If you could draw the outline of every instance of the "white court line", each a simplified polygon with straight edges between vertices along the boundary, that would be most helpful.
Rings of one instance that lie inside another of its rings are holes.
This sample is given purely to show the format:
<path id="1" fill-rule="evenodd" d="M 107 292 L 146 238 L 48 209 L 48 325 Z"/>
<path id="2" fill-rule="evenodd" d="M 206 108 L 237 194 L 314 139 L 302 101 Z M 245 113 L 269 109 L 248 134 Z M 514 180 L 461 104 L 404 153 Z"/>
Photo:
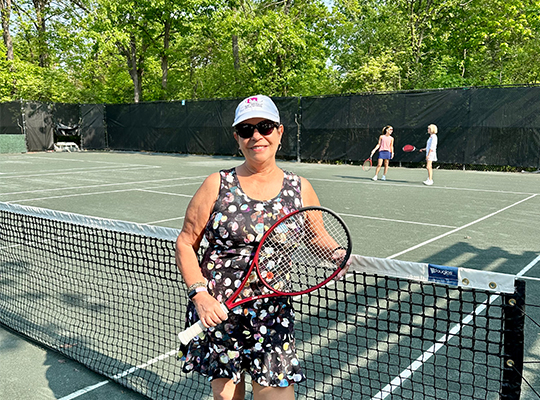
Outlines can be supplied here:
<path id="1" fill-rule="evenodd" d="M 81 168 L 72 169 L 52 170 L 42 173 L 11 175 L 5 175 L 1 178 L 19 178 L 39 177 L 65 175 L 70 175 L 79 173 L 96 172 L 106 172 L 127 171 L 131 171 L 145 169 L 151 169 L 162 168 L 157 166 L 146 166 L 132 167 L 129 166 L 121 168 L 101 167 L 94 167 L 81 169 Z"/>
<path id="2" fill-rule="evenodd" d="M 447 335 L 444 335 L 432 346 L 420 356 L 411 364 L 406 368 L 377 394 L 371 400 L 380 400 L 384 399 L 401 386 L 404 382 L 408 380 L 417 369 L 421 367 L 423 363 L 427 361 L 441 348 L 458 333 L 459 333 L 463 326 L 468 325 L 473 319 L 474 315 L 480 315 L 486 308 L 486 304 L 488 300 L 477 307 L 474 312 L 470 314 L 461 321 L 461 323 L 454 325 Z M 516 275 L 517 276 L 522 276 L 540 261 L 540 254 Z M 490 304 L 499 298 L 501 295 L 491 295 L 489 299 Z"/>
<path id="3" fill-rule="evenodd" d="M 153 184 L 163 182 L 183 180 L 193 179 L 197 179 L 206 178 L 206 175 L 202 176 L 185 177 L 175 178 L 166 178 L 157 180 L 135 181 L 131 182 L 113 183 L 94 185 L 88 185 L 67 187 L 55 188 L 32 190 L 21 191 L 6 193 L 0 193 L 0 196 L 41 193 L 44 192 L 73 190 L 95 188 L 107 187 L 116 186 L 137 185 L 146 184 Z M 199 182 L 190 182 L 181 184 L 161 186 L 162 187 L 183 186 L 188 185 L 199 184 Z"/>
<path id="4" fill-rule="evenodd" d="M 506 210 L 520 204 L 533 198 L 538 195 L 534 194 L 530 196 L 517 202 L 510 205 L 490 214 L 448 232 L 414 246 L 410 248 L 397 253 L 386 258 L 392 259 L 413 250 L 452 234 L 466 228 L 485 220 Z"/>
<path id="5" fill-rule="evenodd" d="M 420 225 L 437 227 L 450 228 L 456 228 L 455 226 L 451 226 L 435 224 L 425 223 L 412 221 L 408 221 L 392 219 L 383 218 L 367 216 L 356 215 L 352 214 L 338 213 L 339 215 L 344 216 L 359 218 L 378 220 L 385 221 L 401 223 L 414 224 Z"/>
<path id="6" fill-rule="evenodd" d="M 20 157 L 25 159 L 30 158 L 41 160 L 56 160 L 64 162 L 67 161 L 80 162 L 78 163 L 100 164 L 117 165 L 122 166 L 142 166 L 146 164 L 127 164 L 119 162 L 107 161 L 103 161 L 87 159 L 69 158 L 56 157 L 46 156 L 46 158 L 42 157 L 24 155 L 26 156 Z"/>
<path id="7" fill-rule="evenodd" d="M 161 223 L 166 222 L 177 220 L 181 220 L 185 218 L 184 216 L 180 217 L 177 217 L 166 219 L 154 221 L 144 223 L 147 225 L 153 225 Z"/>
<path id="8" fill-rule="evenodd" d="M 187 197 L 192 198 L 193 196 L 194 195 L 189 195 L 176 193 L 172 193 L 160 191 L 145 189 L 134 189 L 134 190 L 151 193 L 167 195 L 174 196 Z"/>
<path id="9" fill-rule="evenodd" d="M 106 191 L 95 192 L 89 193 L 83 193 L 68 195 L 64 195 L 52 196 L 37 198 L 25 199 L 10 201 L 5 202 L 7 203 L 14 203 L 18 204 L 31 201 L 39 201 L 52 199 L 69 198 L 75 197 L 90 196 L 115 193 L 130 192 L 137 191 L 140 189 L 134 188 L 129 188 L 127 189 L 122 189 Z"/>
<path id="10" fill-rule="evenodd" d="M 421 189 L 426 190 L 451 190 L 464 191 L 481 192 L 502 194 L 523 195 L 536 195 L 540 194 L 540 193 L 507 191 L 488 189 L 479 189 L 467 188 L 444 186 L 432 186 L 428 187 L 418 184 L 410 184 L 383 182 L 374 183 L 371 180 L 368 182 L 353 180 L 343 180 L 320 178 L 316 178 L 310 177 L 308 181 L 325 181 L 329 182 L 338 183 L 374 185 L 396 186 L 401 187 L 409 187 Z"/>
<path id="11" fill-rule="evenodd" d="M 126 376 L 131 374 L 136 371 L 151 365 L 159 361 L 161 361 L 177 353 L 176 349 L 154 358 L 142 364 L 138 365 L 111 377 L 113 380 L 122 378 Z M 103 381 L 74 392 L 67 396 L 63 397 L 57 400 L 71 400 L 80 396 L 96 389 L 110 382 L 108 379 L 107 381 Z"/>
<path id="12" fill-rule="evenodd" d="M 520 276 L 521 279 L 529 280 L 533 281 L 537 281 L 540 282 L 540 278 L 532 277 L 530 277 Z"/>
<path id="13" fill-rule="evenodd" d="M 122 189 L 105 191 L 86 193 L 81 193 L 65 195 L 51 196 L 35 198 L 16 200 L 10 201 L 6 201 L 6 203 L 17 203 L 17 204 L 25 202 L 34 201 L 39 201 L 51 199 L 69 198 L 83 196 L 90 196 L 106 194 L 118 193 L 134 191 L 144 191 L 144 189 L 134 188 L 128 188 L 126 189 Z M 187 195 L 175 194 L 178 196 L 192 197 L 191 195 Z"/>
<path id="14" fill-rule="evenodd" d="M 540 255 L 539 255 L 530 263 L 517 274 L 515 275 L 521 277 L 531 269 L 539 262 L 540 262 Z"/>

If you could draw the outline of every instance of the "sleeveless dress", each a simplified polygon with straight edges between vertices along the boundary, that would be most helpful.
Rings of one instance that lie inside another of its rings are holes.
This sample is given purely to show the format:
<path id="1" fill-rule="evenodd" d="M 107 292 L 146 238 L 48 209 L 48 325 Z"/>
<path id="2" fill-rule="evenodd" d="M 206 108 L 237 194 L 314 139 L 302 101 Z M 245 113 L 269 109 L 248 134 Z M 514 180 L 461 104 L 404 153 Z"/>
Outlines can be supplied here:
<path id="1" fill-rule="evenodd" d="M 295 349 L 294 326 L 294 311 L 287 297 L 273 297 L 245 303 L 230 310 L 228 319 L 195 339 L 187 346 L 181 346 L 178 356 L 184 361 L 183 372 L 196 371 L 212 380 L 218 378 L 232 379 L 235 384 L 240 382 L 242 373 L 248 372 L 254 381 L 263 386 L 285 387 L 305 380 Z M 266 201 L 252 200 L 242 190 L 234 167 L 233 169 L 220 171 L 221 179 L 219 195 L 205 229 L 205 238 L 208 243 L 200 261 L 201 270 L 208 283 L 208 290 L 218 301 L 223 302 L 238 288 L 252 260 L 255 250 L 263 235 L 278 219 L 302 206 L 300 177 L 285 171 L 282 188 L 276 198 Z M 187 309 L 186 328 L 199 320 L 193 303 L 189 302 Z M 255 295 L 265 290 L 260 288 L 254 271 L 248 285 Z"/>

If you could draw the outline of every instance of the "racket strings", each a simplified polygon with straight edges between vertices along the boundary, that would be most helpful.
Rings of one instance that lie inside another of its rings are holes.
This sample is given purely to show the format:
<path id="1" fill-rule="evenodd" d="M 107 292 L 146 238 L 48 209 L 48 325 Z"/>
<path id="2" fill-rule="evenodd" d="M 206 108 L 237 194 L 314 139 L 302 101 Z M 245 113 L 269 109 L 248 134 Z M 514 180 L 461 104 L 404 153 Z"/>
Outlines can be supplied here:
<path id="1" fill-rule="evenodd" d="M 370 158 L 369 158 L 365 160 L 362 166 L 362 167 L 364 171 L 368 171 L 372 166 L 372 162 Z"/>
<path id="2" fill-rule="evenodd" d="M 342 224 L 334 215 L 319 209 L 309 209 L 293 215 L 285 220 L 268 235 L 259 254 L 258 268 L 262 279 L 275 291 L 286 293 L 299 293 L 312 289 L 329 279 L 345 262 L 346 250 L 349 246 L 349 239 Z"/>

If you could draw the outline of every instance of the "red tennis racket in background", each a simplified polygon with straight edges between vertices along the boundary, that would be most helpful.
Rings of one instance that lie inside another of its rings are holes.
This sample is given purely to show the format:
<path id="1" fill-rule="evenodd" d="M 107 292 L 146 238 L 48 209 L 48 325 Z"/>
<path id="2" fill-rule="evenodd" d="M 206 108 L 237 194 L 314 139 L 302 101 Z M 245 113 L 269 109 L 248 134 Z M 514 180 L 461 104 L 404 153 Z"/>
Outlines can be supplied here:
<path id="1" fill-rule="evenodd" d="M 369 171 L 372 167 L 372 161 L 371 157 L 367 159 L 363 162 L 362 168 L 364 171 Z"/>
<path id="2" fill-rule="evenodd" d="M 402 150 L 405 152 L 412 152 L 416 151 L 416 147 L 412 145 L 408 144 L 404 146 Z"/>
<path id="3" fill-rule="evenodd" d="M 279 220 L 266 232 L 258 246 L 251 264 L 240 286 L 221 306 L 227 313 L 235 307 L 244 303 L 268 297 L 283 296 L 294 296 L 309 293 L 321 287 L 336 277 L 346 265 L 352 250 L 352 245 L 349 231 L 342 219 L 332 211 L 322 207 L 304 207 L 285 216 Z M 178 334 L 182 344 L 187 344 L 195 337 L 205 330 L 203 323 L 199 321 Z M 261 293 L 254 292 L 252 283 L 259 281 L 257 287 Z"/>

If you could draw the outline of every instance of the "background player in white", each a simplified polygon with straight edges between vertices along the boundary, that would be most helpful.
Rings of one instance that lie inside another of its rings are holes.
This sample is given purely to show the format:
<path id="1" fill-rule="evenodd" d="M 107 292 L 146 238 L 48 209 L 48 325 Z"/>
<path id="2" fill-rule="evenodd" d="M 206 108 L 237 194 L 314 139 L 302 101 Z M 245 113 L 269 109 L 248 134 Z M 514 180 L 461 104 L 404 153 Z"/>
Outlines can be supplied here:
<path id="1" fill-rule="evenodd" d="M 426 167 L 428 174 L 428 179 L 422 183 L 429 186 L 433 184 L 433 170 L 432 165 L 433 161 L 437 161 L 437 152 L 438 136 L 437 138 L 438 129 L 435 124 L 430 124 L 427 129 L 427 131 L 430 136 L 428 140 L 425 148 L 418 150 L 421 152 L 426 151 Z"/>

